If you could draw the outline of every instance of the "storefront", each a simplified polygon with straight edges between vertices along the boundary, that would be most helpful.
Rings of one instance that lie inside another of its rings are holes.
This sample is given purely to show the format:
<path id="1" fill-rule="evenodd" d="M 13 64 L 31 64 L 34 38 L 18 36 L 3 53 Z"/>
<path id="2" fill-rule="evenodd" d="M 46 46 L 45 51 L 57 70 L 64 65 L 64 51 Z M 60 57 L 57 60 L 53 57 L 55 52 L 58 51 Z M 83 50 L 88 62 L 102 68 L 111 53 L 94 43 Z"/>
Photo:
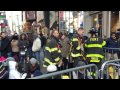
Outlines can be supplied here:
<path id="1" fill-rule="evenodd" d="M 96 28 L 97 31 L 98 29 L 98 36 L 101 37 L 102 37 L 102 23 L 103 25 L 102 21 L 103 22 L 102 18 L 103 18 L 102 12 L 100 11 L 92 11 L 91 10 L 90 15 L 92 18 L 92 25 L 91 29 L 92 27 Z"/>
<path id="2" fill-rule="evenodd" d="M 79 27 L 83 27 L 83 12 L 81 11 L 60 11 L 59 16 L 59 21 L 60 19 L 59 23 L 59 27 L 60 31 L 65 30 L 69 32 L 69 33 L 73 33 L 75 31 L 73 30 L 77 30 Z"/>
<path id="3" fill-rule="evenodd" d="M 120 27 L 120 16 L 119 11 L 111 11 L 111 24 L 110 31 L 112 32 L 116 32 L 118 28 L 119 30 Z"/>

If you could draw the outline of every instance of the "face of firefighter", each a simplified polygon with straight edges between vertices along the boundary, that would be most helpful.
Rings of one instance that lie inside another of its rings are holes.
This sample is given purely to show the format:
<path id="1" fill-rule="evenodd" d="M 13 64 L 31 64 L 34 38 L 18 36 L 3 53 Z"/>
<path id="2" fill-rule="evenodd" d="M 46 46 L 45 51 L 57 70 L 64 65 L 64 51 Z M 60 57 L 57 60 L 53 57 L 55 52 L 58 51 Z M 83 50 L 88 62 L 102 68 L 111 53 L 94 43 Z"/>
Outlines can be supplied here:
<path id="1" fill-rule="evenodd" d="M 84 31 L 83 29 L 79 29 L 78 32 L 78 33 L 81 37 L 82 35 L 83 37 Z"/>
<path id="2" fill-rule="evenodd" d="M 53 34 L 57 39 L 59 36 L 59 34 L 57 30 L 56 31 L 55 30 Z"/>

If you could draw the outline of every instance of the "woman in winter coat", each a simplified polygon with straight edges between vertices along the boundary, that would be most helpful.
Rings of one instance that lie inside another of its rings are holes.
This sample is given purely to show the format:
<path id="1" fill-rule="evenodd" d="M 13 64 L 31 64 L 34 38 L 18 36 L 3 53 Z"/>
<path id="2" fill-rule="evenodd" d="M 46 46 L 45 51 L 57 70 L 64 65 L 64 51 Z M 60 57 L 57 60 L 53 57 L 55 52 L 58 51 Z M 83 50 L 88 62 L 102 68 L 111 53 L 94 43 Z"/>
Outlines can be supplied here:
<path id="1" fill-rule="evenodd" d="M 20 35 L 19 44 L 20 51 L 26 49 L 24 48 L 28 48 L 29 43 L 27 39 L 27 35 L 23 33 L 23 34 Z"/>
<path id="2" fill-rule="evenodd" d="M 19 58 L 19 44 L 18 35 L 16 33 L 15 36 L 14 34 L 11 42 L 12 52 L 12 57 L 17 57 L 18 60 Z"/>
<path id="3" fill-rule="evenodd" d="M 32 49 L 34 55 L 37 60 L 40 61 L 40 51 L 41 45 L 41 41 L 37 34 L 38 33 L 35 33 L 34 38 Z"/>

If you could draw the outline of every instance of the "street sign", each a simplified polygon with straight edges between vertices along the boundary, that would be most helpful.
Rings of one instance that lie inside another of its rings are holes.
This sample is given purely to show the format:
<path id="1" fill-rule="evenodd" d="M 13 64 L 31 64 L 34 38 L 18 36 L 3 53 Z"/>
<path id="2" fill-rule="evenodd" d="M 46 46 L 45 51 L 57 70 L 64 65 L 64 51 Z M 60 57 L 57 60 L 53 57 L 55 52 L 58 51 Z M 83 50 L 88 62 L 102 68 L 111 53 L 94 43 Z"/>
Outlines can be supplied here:
<path id="1" fill-rule="evenodd" d="M 0 15 L 0 19 L 5 19 L 6 17 L 6 15 Z"/>

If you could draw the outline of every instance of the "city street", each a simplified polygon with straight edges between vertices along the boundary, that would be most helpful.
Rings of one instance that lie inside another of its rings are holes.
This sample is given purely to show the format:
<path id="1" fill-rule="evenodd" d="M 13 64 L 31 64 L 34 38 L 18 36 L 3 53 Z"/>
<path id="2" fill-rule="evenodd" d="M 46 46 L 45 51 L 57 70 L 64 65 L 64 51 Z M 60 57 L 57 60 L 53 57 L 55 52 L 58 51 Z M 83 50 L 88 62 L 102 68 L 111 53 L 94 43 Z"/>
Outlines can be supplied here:
<path id="1" fill-rule="evenodd" d="M 0 79 L 25 79 L 29 78 L 40 79 L 46 78 L 63 79 L 119 79 L 120 75 L 119 71 L 120 65 L 120 11 L 0 11 Z"/>

